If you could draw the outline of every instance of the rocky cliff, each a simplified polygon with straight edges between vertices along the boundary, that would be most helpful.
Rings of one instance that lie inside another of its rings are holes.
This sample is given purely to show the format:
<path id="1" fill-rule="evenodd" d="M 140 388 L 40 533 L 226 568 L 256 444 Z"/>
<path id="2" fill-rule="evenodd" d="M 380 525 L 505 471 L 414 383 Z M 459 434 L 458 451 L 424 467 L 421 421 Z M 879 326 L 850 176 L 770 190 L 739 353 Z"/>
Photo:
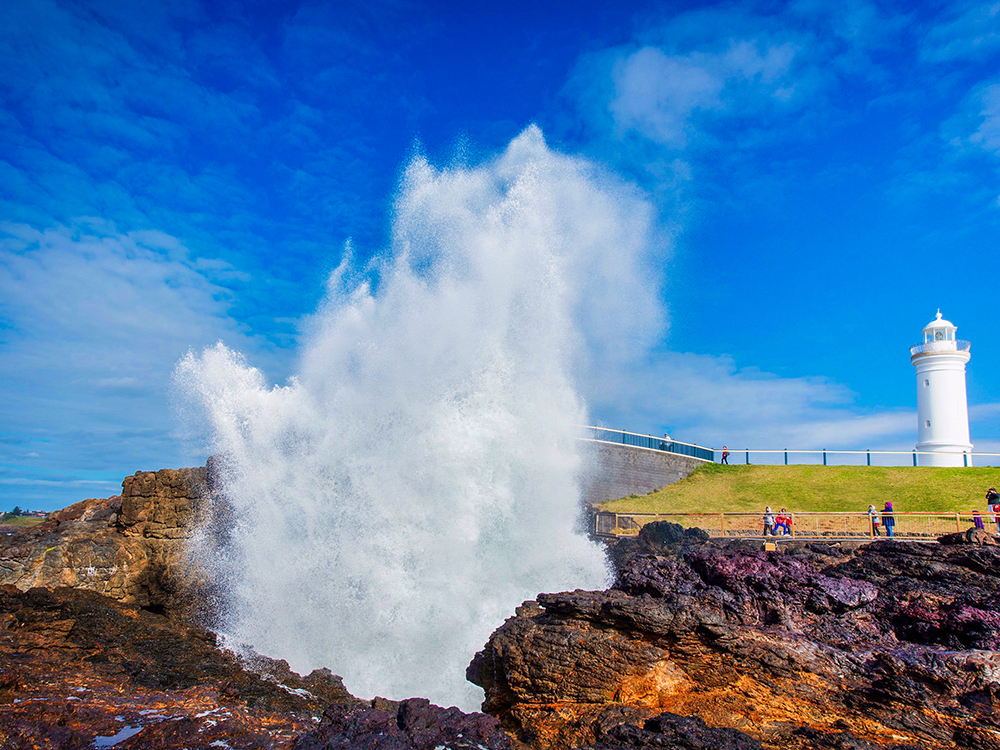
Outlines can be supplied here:
<path id="1" fill-rule="evenodd" d="M 604 747 L 927 748 L 1000 748 L 1000 549 L 958 540 L 952 545 L 877 542 L 853 551 L 813 544 L 766 552 L 750 542 L 719 546 L 676 535 L 664 545 L 651 530 L 638 544 L 616 552 L 620 570 L 612 589 L 543 595 L 523 605 L 494 635 L 469 667 L 468 677 L 487 691 L 484 706 L 524 743 L 549 749 L 593 745 Z M 735 734 L 700 740 L 713 727 L 735 730 Z M 699 717 L 704 725 L 684 725 L 681 716 Z"/>
<path id="2" fill-rule="evenodd" d="M 0 582 L 25 590 L 34 587 L 70 587 L 92 590 L 122 602 L 158 611 L 180 612 L 191 606 L 197 571 L 186 558 L 184 541 L 192 532 L 199 514 L 209 497 L 205 467 L 137 473 L 124 479 L 122 494 L 111 498 L 85 500 L 50 515 L 44 523 L 8 537 L 0 537 Z"/>

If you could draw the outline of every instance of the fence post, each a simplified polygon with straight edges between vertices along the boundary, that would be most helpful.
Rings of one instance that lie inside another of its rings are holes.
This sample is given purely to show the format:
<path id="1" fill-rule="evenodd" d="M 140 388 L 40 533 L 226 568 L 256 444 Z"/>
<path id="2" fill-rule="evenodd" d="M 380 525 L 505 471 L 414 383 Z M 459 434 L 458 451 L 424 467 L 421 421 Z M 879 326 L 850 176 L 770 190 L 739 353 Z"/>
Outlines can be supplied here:
<path id="1" fill-rule="evenodd" d="M 916 467 L 917 465 L 917 453 L 915 449 L 913 451 L 913 466 Z"/>
<path id="2" fill-rule="evenodd" d="M 616 513 L 614 514 L 615 522 L 615 535 L 616 537 L 620 534 L 619 533 L 618 514 Z"/>
<path id="3" fill-rule="evenodd" d="M 968 453 L 965 451 L 963 451 L 963 455 L 964 467 L 968 467 Z"/>
<path id="4" fill-rule="evenodd" d="M 961 531 L 960 522 L 960 513 L 956 511 L 956 532 L 960 532 Z"/>
<path id="5" fill-rule="evenodd" d="M 626 433 L 627 432 L 623 431 L 623 439 L 622 441 L 624 445 L 626 442 Z"/>
<path id="6" fill-rule="evenodd" d="M 724 513 L 720 513 L 720 525 L 721 535 L 723 538 L 726 536 L 725 527 L 725 517 Z"/>
<path id="7" fill-rule="evenodd" d="M 746 464 L 749 465 L 749 450 L 747 447 L 746 452 Z"/>
<path id="8" fill-rule="evenodd" d="M 867 465 L 871 467 L 871 452 L 869 448 L 867 451 Z"/>
<path id="9" fill-rule="evenodd" d="M 823 465 L 826 466 L 827 464 L 827 454 L 826 449 L 824 449 L 823 454 Z"/>
<path id="10" fill-rule="evenodd" d="M 784 452 L 784 463 L 787 467 L 788 463 L 788 452 L 787 447 Z"/>

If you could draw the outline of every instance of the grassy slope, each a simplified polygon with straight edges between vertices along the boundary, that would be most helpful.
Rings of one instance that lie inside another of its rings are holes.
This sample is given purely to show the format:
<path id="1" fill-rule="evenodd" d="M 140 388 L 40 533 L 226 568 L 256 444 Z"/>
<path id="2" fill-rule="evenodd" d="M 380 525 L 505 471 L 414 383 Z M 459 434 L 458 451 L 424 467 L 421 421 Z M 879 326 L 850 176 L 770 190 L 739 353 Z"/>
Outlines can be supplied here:
<path id="1" fill-rule="evenodd" d="M 631 497 L 604 503 L 600 509 L 621 512 L 687 513 L 692 512 L 760 512 L 766 504 L 777 510 L 784 506 L 790 511 L 866 511 L 870 503 L 880 508 L 890 498 L 896 511 L 946 512 L 984 510 L 986 488 L 1000 485 L 1000 468 L 964 468 L 821 466 L 812 465 L 770 466 L 705 464 L 685 479 L 648 495 Z"/>

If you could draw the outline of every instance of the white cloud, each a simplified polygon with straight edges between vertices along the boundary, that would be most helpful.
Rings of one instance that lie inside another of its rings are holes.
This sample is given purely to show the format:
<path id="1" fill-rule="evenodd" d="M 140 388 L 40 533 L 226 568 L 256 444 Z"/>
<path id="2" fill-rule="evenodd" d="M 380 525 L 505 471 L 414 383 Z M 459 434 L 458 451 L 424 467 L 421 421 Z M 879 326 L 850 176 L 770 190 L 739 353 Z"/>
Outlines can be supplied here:
<path id="1" fill-rule="evenodd" d="M 566 89 L 589 127 L 619 140 L 635 134 L 661 147 L 679 149 L 728 143 L 743 147 L 789 137 L 798 128 L 800 136 L 814 133 L 817 118 L 831 108 L 830 95 L 845 79 L 878 80 L 883 75 L 871 54 L 875 50 L 894 47 L 909 19 L 900 15 L 884 15 L 875 4 L 861 0 L 843 3 L 802 0 L 770 14 L 733 6 L 718 6 L 677 14 L 658 26 L 646 27 L 632 43 L 611 47 L 582 56 Z"/>
<path id="2" fill-rule="evenodd" d="M 979 92 L 977 97 L 980 103 L 981 108 L 979 112 L 979 127 L 969 137 L 969 142 L 982 148 L 1000 155 L 1000 82 L 986 87 Z"/>
<path id="3" fill-rule="evenodd" d="M 969 59 L 985 58 L 1000 48 L 1000 3 L 987 3 L 973 2 L 946 6 L 951 12 L 951 18 L 931 28 L 924 38 L 920 57 L 925 61 L 938 63 Z"/>
<path id="4" fill-rule="evenodd" d="M 612 374 L 595 379 L 589 390 L 593 413 L 602 416 L 610 426 L 654 431 L 668 429 L 675 438 L 712 446 L 733 445 L 778 449 L 787 447 L 800 449 L 897 447 L 909 445 L 915 435 L 916 415 L 913 410 L 868 411 L 857 408 L 854 394 L 844 386 L 821 377 L 784 378 L 749 367 L 739 368 L 730 357 L 668 352 L 647 365 L 637 363 L 624 379 Z"/>
<path id="5" fill-rule="evenodd" d="M 795 105 L 796 82 L 790 74 L 797 49 L 792 44 L 762 45 L 753 40 L 741 40 L 716 53 L 669 54 L 657 47 L 645 46 L 617 61 L 611 71 L 614 94 L 608 106 L 620 131 L 633 130 L 658 143 L 683 148 L 697 133 L 699 115 L 710 114 L 717 117 L 738 116 L 761 112 L 769 108 L 787 108 Z"/>
<path id="6" fill-rule="evenodd" d="M 116 485 L 120 478 L 139 469 L 157 469 L 186 460 L 172 433 L 169 381 L 174 364 L 188 349 L 223 340 L 256 352 L 266 363 L 274 360 L 228 314 L 234 297 L 223 281 L 236 272 L 224 263 L 194 259 L 177 239 L 157 232 L 119 232 L 112 224 L 84 219 L 76 224 L 41 231 L 24 225 L 0 224 L 0 410 L 0 423 L 11 440 L 0 445 L 0 466 L 6 476 L 2 484 L 32 488 L 65 488 L 63 493 L 18 496 L 55 506 L 76 497 L 72 488 L 87 483 Z M 45 470 L 40 474 L 37 462 L 22 464 L 23 459 L 36 457 L 44 444 Z"/>
<path id="7" fill-rule="evenodd" d="M 1000 83 L 994 79 L 982 83 L 972 88 L 958 107 L 955 113 L 942 124 L 939 136 L 954 149 L 956 153 L 986 153 L 992 155 L 1000 155 Z"/>

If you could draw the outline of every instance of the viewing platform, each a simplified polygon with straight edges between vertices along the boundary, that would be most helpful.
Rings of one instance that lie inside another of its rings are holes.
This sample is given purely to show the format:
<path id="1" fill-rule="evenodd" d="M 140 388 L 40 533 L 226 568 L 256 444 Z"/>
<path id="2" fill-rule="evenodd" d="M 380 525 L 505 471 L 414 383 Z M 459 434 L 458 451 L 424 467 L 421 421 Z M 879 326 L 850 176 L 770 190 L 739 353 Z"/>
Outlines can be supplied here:
<path id="1" fill-rule="evenodd" d="M 707 532 L 710 538 L 725 539 L 750 539 L 770 542 L 803 541 L 839 542 L 844 541 L 867 542 L 887 538 L 883 514 L 879 512 L 880 522 L 877 535 L 867 512 L 796 512 L 787 514 L 791 519 L 789 533 L 764 536 L 763 513 L 621 513 L 598 511 L 593 514 L 591 533 L 597 539 L 611 540 L 637 535 L 643 525 L 656 521 L 669 521 L 687 528 L 697 527 Z M 892 516 L 895 523 L 893 539 L 901 541 L 933 542 L 940 536 L 963 531 L 976 526 L 977 518 L 972 512 L 949 513 L 896 512 Z M 999 529 L 993 514 L 983 513 L 977 516 L 985 531 L 996 535 Z"/>

